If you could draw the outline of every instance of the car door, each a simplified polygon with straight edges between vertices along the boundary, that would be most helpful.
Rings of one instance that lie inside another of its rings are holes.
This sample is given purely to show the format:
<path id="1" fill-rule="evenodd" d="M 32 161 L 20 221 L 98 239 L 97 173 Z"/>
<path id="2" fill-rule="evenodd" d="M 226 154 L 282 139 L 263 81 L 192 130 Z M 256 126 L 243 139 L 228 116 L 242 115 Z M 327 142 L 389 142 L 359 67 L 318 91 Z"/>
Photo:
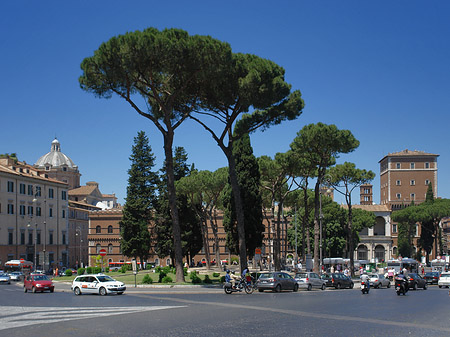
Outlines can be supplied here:
<path id="1" fill-rule="evenodd" d="M 319 276 L 315 273 L 311 273 L 311 277 L 312 281 L 311 282 L 313 287 L 320 288 L 321 286 L 321 284 Z"/>

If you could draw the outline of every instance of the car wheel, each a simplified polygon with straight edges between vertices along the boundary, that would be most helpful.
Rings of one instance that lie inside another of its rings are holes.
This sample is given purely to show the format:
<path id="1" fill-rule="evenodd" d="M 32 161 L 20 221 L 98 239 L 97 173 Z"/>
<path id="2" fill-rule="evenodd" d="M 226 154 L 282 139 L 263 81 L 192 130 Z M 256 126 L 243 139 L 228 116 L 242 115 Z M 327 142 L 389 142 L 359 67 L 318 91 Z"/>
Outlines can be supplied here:
<path id="1" fill-rule="evenodd" d="M 262 293 L 264 290 L 262 289 L 258 289 L 258 291 Z"/>
<path id="2" fill-rule="evenodd" d="M 439 284 L 439 288 L 442 288 L 441 284 L 440 286 Z"/>
<path id="3" fill-rule="evenodd" d="M 387 285 L 387 288 L 390 288 L 391 286 L 391 284 L 389 282 Z"/>
<path id="4" fill-rule="evenodd" d="M 294 285 L 293 292 L 297 292 L 299 288 L 298 284 L 297 283 Z"/>
<path id="5" fill-rule="evenodd" d="M 54 291 L 54 289 L 50 289 L 50 293 L 53 293 Z"/>
<path id="6" fill-rule="evenodd" d="M 307 290 L 310 291 L 312 290 L 312 285 L 310 284 L 308 284 Z"/>
<path id="7" fill-rule="evenodd" d="M 324 283 L 323 285 L 322 283 L 321 290 L 325 290 L 326 287 Z"/>
<path id="8" fill-rule="evenodd" d="M 28 291 L 26 287 L 24 285 L 24 293 L 28 293 L 26 292 Z"/>
<path id="9" fill-rule="evenodd" d="M 81 291 L 80 288 L 76 287 L 74 290 L 74 294 L 78 296 L 81 295 Z"/>
<path id="10" fill-rule="evenodd" d="M 34 293 L 38 292 L 37 291 L 35 287 L 32 287 L 32 292 Z"/>
<path id="11" fill-rule="evenodd" d="M 99 291 L 99 293 L 102 297 L 103 296 L 107 295 L 107 292 L 105 288 L 103 287 L 101 287 Z"/>
<path id="12" fill-rule="evenodd" d="M 415 282 L 412 288 L 414 290 L 418 289 L 417 288 L 417 284 Z"/>
<path id="13" fill-rule="evenodd" d="M 281 292 L 281 286 L 279 283 L 275 288 L 275 292 Z"/>
<path id="14" fill-rule="evenodd" d="M 124 293 L 122 292 L 118 292 L 117 295 L 122 295 Z"/>
<path id="15" fill-rule="evenodd" d="M 352 282 L 349 287 L 351 289 L 353 289 L 354 285 Z"/>
<path id="16" fill-rule="evenodd" d="M 425 283 L 423 287 L 424 290 L 428 289 L 427 288 L 427 284 Z"/>
<path id="17" fill-rule="evenodd" d="M 341 284 L 339 283 L 337 283 L 335 287 L 337 289 L 341 289 Z"/>

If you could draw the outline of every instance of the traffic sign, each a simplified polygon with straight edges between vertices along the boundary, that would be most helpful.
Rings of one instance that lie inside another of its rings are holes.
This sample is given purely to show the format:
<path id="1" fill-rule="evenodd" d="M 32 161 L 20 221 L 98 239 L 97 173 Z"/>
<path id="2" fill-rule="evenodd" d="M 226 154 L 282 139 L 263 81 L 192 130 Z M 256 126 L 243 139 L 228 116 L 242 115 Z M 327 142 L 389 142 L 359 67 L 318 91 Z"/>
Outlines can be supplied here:
<path id="1" fill-rule="evenodd" d="M 99 255 L 103 257 L 107 255 L 106 250 L 104 249 L 100 249 L 99 254 Z"/>

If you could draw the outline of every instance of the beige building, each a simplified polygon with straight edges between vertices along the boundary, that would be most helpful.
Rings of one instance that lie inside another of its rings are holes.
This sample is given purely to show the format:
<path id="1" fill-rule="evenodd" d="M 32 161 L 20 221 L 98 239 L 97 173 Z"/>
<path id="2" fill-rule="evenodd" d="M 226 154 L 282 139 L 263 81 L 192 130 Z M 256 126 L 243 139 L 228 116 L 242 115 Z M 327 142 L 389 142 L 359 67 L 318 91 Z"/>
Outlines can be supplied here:
<path id="1" fill-rule="evenodd" d="M 8 157 L 0 159 L 0 266 L 12 259 L 23 259 L 36 262 L 38 268 L 47 270 L 51 267 L 62 265 L 67 265 L 68 259 L 68 184 L 49 177 L 46 173 L 41 172 L 31 165 Z"/>

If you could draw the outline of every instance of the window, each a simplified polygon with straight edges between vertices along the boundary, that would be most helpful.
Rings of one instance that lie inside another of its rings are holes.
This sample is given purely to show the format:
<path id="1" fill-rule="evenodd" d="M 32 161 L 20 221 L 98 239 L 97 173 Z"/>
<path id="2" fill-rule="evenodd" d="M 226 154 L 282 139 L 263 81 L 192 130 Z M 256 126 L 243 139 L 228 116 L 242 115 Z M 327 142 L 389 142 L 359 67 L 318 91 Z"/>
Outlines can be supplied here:
<path id="1" fill-rule="evenodd" d="M 426 169 L 430 168 L 430 163 L 428 162 L 425 163 L 425 167 Z"/>
<path id="2" fill-rule="evenodd" d="M 32 232 L 29 232 L 28 237 L 28 245 L 32 245 L 33 243 L 33 236 Z"/>
<path id="3" fill-rule="evenodd" d="M 65 245 L 66 243 L 66 234 L 64 231 L 62 234 L 62 244 Z"/>
<path id="4" fill-rule="evenodd" d="M 410 198 L 411 196 L 411 200 L 415 200 L 415 194 L 413 193 L 411 193 Z"/>
<path id="5" fill-rule="evenodd" d="M 426 180 L 425 181 L 425 185 L 429 185 L 430 181 L 428 179 Z"/>
<path id="6" fill-rule="evenodd" d="M 64 210 L 62 210 L 62 218 L 66 218 L 66 211 Z"/>
<path id="7" fill-rule="evenodd" d="M 36 216 L 41 216 L 41 207 L 37 206 L 39 207 L 36 207 Z"/>
<path id="8" fill-rule="evenodd" d="M 96 247 L 96 252 L 98 255 L 101 249 L 101 244 L 97 244 Z"/>
<path id="9" fill-rule="evenodd" d="M 401 168 L 401 164 L 400 163 L 396 163 L 396 168 L 399 169 Z"/>
<path id="10" fill-rule="evenodd" d="M 108 228 L 108 233 L 111 234 L 113 233 L 113 229 L 112 225 L 109 225 Z"/>
<path id="11" fill-rule="evenodd" d="M 53 232 L 49 232 L 49 244 L 52 245 L 53 243 Z"/>
<path id="12" fill-rule="evenodd" d="M 96 234 L 101 233 L 101 226 L 97 225 L 99 226 L 96 226 Z"/>
<path id="13" fill-rule="evenodd" d="M 53 210 L 50 206 L 49 211 L 49 217 L 53 217 Z"/>
<path id="14" fill-rule="evenodd" d="M 25 215 L 25 205 L 20 205 L 19 208 L 19 214 L 23 216 Z"/>
<path id="15" fill-rule="evenodd" d="M 28 214 L 29 216 L 33 216 L 33 206 L 28 206 Z"/>
<path id="16" fill-rule="evenodd" d="M 67 191 L 62 191 L 62 200 L 67 200 Z"/>
<path id="17" fill-rule="evenodd" d="M 36 242 L 37 244 L 41 244 L 41 232 L 39 231 L 37 231 L 36 236 Z"/>
<path id="18" fill-rule="evenodd" d="M 48 194 L 50 199 L 53 199 L 54 197 L 54 189 L 53 188 L 49 188 Z"/>
<path id="19" fill-rule="evenodd" d="M 41 194 L 41 186 L 36 186 L 36 196 L 39 196 L 40 198 Z"/>
<path id="20" fill-rule="evenodd" d="M 415 169 L 415 163 L 413 162 L 411 163 L 410 164 L 410 169 Z"/>
<path id="21" fill-rule="evenodd" d="M 393 224 L 392 227 L 392 231 L 393 233 L 397 233 L 397 224 Z"/>
<path id="22" fill-rule="evenodd" d="M 10 181 L 8 181 L 7 186 L 7 191 L 10 192 L 14 192 L 14 182 Z"/>
<path id="23" fill-rule="evenodd" d="M 21 245 L 24 245 L 25 243 L 25 232 L 22 231 L 20 235 L 20 241 Z"/>
<path id="24" fill-rule="evenodd" d="M 401 184 L 401 180 L 397 180 L 396 183 L 397 186 L 400 186 Z"/>
<path id="25" fill-rule="evenodd" d="M 33 186 L 32 185 L 28 185 L 28 195 L 31 195 L 29 196 L 33 195 Z"/>
<path id="26" fill-rule="evenodd" d="M 14 205 L 12 204 L 8 204 L 8 208 L 7 213 L 10 214 L 14 214 Z"/>
<path id="27" fill-rule="evenodd" d="M 8 233 L 8 244 L 11 245 L 13 244 L 13 232 L 11 231 L 9 232 Z"/>
<path id="28" fill-rule="evenodd" d="M 401 199 L 401 194 L 399 193 L 396 194 L 397 199 Z"/>
<path id="29" fill-rule="evenodd" d="M 20 185 L 20 194 L 26 194 L 26 185 L 22 183 Z"/>
<path id="30" fill-rule="evenodd" d="M 410 183 L 411 186 L 414 186 L 415 184 L 415 180 L 411 180 Z"/>
<path id="31" fill-rule="evenodd" d="M 111 254 L 113 253 L 113 246 L 114 245 L 110 244 L 108 246 L 108 253 Z"/>

